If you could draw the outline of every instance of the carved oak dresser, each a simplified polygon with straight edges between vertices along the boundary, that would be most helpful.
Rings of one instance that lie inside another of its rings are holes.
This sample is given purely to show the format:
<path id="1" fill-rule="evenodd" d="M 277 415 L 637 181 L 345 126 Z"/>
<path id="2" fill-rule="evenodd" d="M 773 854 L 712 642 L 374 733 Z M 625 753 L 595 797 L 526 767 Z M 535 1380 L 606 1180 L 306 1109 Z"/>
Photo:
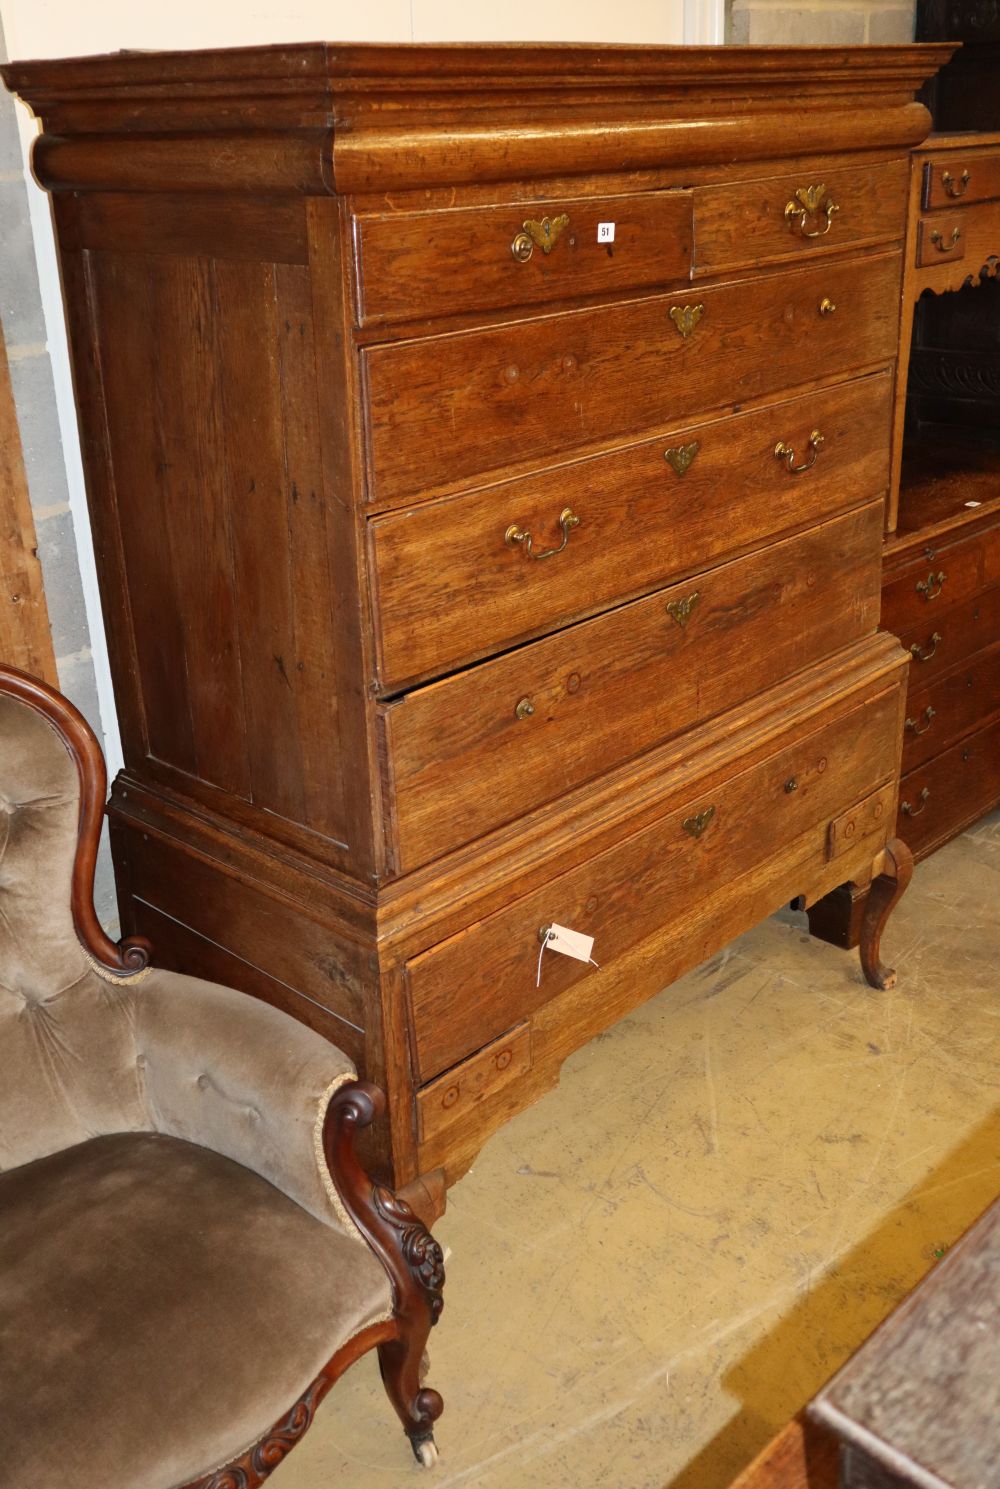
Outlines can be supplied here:
<path id="1" fill-rule="evenodd" d="M 784 49 L 298 46 L 210 53 L 133 55 L 8 65 L 3 76 L 43 120 L 33 166 L 54 197 L 89 493 L 126 757 L 109 810 L 125 931 L 150 937 L 160 962 L 243 987 L 330 1034 L 389 1095 L 375 1163 L 432 1209 L 495 1128 L 554 1082 L 569 1052 L 777 907 L 875 876 L 861 952 L 869 979 L 883 985 L 878 933 L 906 878 L 906 851 L 892 844 L 908 657 L 877 625 L 909 152 L 926 135 L 928 115 L 912 94 L 952 48 Z M 595 938 L 590 962 L 547 947 L 552 924 Z"/>

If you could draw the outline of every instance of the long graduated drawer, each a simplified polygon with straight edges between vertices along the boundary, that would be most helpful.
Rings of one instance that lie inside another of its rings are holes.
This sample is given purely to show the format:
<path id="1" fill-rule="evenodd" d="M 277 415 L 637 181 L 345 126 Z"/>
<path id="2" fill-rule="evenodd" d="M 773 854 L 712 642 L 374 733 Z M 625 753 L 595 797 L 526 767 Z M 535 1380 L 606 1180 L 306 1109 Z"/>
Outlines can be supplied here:
<path id="1" fill-rule="evenodd" d="M 776 848 L 812 834 L 804 850 L 820 865 L 834 861 L 848 848 L 864 853 L 867 840 L 883 839 L 895 805 L 899 713 L 904 672 L 901 668 L 880 694 L 860 706 L 856 695 L 846 703 L 835 698 L 808 733 L 792 728 L 760 762 L 741 770 L 738 762 L 746 746 L 738 730 L 733 734 L 731 766 L 664 799 L 658 820 L 580 866 L 410 961 L 405 969 L 419 1081 L 426 1082 L 522 1021 L 574 985 L 586 981 L 594 999 L 615 976 L 616 960 L 649 938 L 652 957 L 658 936 L 668 943 L 676 921 L 696 901 L 710 916 L 712 897 L 768 859 Z M 539 931 L 553 922 L 593 934 L 595 967 L 545 952 L 539 981 Z M 849 832 L 837 831 L 840 818 L 849 818 Z"/>
<path id="2" fill-rule="evenodd" d="M 389 513 L 370 520 L 370 548 L 378 598 L 376 616 L 380 690 L 391 693 L 421 678 L 439 674 L 576 620 L 790 531 L 810 526 L 887 488 L 891 376 L 883 373 L 769 405 L 756 411 L 675 430 L 651 440 L 487 489 Z M 537 557 L 564 541 L 564 548 L 546 562 Z M 776 452 L 778 444 L 793 452 L 792 461 Z"/>
<path id="3" fill-rule="evenodd" d="M 379 709 L 387 816 L 394 862 L 403 872 L 470 840 L 739 702 L 874 630 L 878 623 L 882 505 L 879 501 L 684 582 L 409 694 Z"/>
<path id="4" fill-rule="evenodd" d="M 895 353 L 901 268 L 901 253 L 894 251 L 779 274 L 773 272 L 712 287 L 692 286 L 681 295 L 653 296 L 604 307 L 557 313 L 483 329 L 369 347 L 362 354 L 369 426 L 368 501 L 382 507 L 472 483 L 474 479 L 549 463 L 560 452 L 636 436 L 672 422 L 890 361 Z"/>

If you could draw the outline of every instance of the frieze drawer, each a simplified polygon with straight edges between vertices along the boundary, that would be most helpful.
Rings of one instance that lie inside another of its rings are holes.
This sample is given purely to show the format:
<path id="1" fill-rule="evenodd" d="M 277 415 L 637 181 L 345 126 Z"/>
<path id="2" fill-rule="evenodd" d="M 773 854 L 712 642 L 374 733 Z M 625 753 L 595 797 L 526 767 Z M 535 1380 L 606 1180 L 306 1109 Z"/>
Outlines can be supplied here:
<path id="1" fill-rule="evenodd" d="M 763 690 L 877 627 L 880 569 L 878 543 L 883 504 L 876 502 L 813 529 L 417 691 L 380 709 L 387 809 L 396 867 L 405 872 L 522 814 Z"/>
<path id="2" fill-rule="evenodd" d="M 565 312 L 475 331 L 370 347 L 363 352 L 369 423 L 369 501 L 381 507 L 553 462 L 558 453 L 637 436 L 678 421 L 891 360 L 896 348 L 901 256 L 895 252 L 708 287 L 693 286 L 682 295 L 648 297 L 617 305 Z"/>
<path id="3" fill-rule="evenodd" d="M 562 466 L 546 473 L 371 519 L 370 544 L 378 597 L 377 624 L 379 686 L 384 693 L 398 691 L 411 682 L 451 670 L 630 598 L 795 529 L 801 529 L 886 490 L 892 379 L 880 373 L 748 413 L 674 431 L 644 443 Z"/>
<path id="4" fill-rule="evenodd" d="M 690 191 L 676 190 L 581 198 L 546 198 L 502 204 L 421 211 L 359 212 L 354 220 L 360 324 L 382 323 L 665 286 L 689 280 L 692 248 L 692 200 Z"/>

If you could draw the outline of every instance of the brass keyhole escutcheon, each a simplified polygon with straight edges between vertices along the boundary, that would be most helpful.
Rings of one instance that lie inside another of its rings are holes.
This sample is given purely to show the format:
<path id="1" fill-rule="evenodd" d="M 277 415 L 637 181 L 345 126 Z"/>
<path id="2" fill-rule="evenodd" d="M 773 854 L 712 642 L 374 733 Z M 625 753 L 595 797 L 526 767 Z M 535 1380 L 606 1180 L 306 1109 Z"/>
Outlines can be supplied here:
<path id="1" fill-rule="evenodd" d="M 704 314 L 705 308 L 703 302 L 694 305 L 674 306 L 669 310 L 669 315 L 682 339 L 686 340 L 693 332 Z"/>
<path id="2" fill-rule="evenodd" d="M 703 834 L 715 816 L 716 810 L 715 806 L 710 806 L 684 820 L 682 826 L 688 834 L 697 839 Z"/>
<path id="3" fill-rule="evenodd" d="M 524 221 L 521 231 L 516 234 L 511 246 L 512 256 L 519 262 L 527 262 L 532 256 L 534 247 L 538 246 L 545 255 L 549 254 L 569 224 L 570 219 L 567 214 L 561 214 L 553 218 L 547 216 L 538 220 L 530 219 Z"/>
<path id="4" fill-rule="evenodd" d="M 696 440 L 689 443 L 667 449 L 664 453 L 664 458 L 679 477 L 683 477 L 690 468 L 700 449 L 700 442 Z"/>
<path id="5" fill-rule="evenodd" d="M 683 629 L 687 624 L 700 599 L 700 592 L 697 591 L 686 597 L 667 603 L 665 608 L 673 621 Z"/>

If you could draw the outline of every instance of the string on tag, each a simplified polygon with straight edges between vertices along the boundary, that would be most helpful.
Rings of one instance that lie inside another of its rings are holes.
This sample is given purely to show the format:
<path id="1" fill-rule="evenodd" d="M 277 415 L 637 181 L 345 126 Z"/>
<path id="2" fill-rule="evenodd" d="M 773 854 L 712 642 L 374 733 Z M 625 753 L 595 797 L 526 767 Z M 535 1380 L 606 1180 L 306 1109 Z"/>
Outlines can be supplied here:
<path id="1" fill-rule="evenodd" d="M 541 940 L 537 966 L 536 983 L 536 987 L 540 987 L 541 970 L 544 951 L 548 942 L 554 938 L 555 933 L 548 927 L 545 933 Z"/>
<path id="2" fill-rule="evenodd" d="M 550 926 L 540 937 L 541 941 L 536 972 L 536 987 L 540 987 L 541 972 L 543 955 L 547 945 L 557 939 L 557 932 Z M 594 966 L 597 970 L 601 970 L 600 966 L 591 955 L 587 960 L 588 964 Z"/>

